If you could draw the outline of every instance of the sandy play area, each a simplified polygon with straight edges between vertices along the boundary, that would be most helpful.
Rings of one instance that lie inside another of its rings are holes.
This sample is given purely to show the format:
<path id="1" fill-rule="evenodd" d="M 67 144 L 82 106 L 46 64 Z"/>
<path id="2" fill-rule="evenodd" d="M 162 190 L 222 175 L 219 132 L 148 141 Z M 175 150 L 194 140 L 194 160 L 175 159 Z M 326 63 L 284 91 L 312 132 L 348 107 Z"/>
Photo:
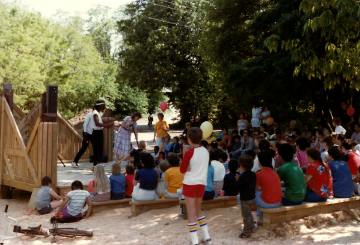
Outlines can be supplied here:
<path id="1" fill-rule="evenodd" d="M 234 207 L 208 211 L 204 212 L 207 218 L 211 236 L 215 245 L 222 244 L 313 244 L 317 243 L 330 244 L 359 244 L 360 236 L 360 208 L 349 212 L 337 212 L 330 214 L 317 215 L 289 223 L 283 223 L 273 230 L 269 231 L 260 228 L 254 232 L 251 238 L 247 240 L 240 240 L 238 237 L 242 220 L 239 207 Z M 178 207 L 161 210 L 154 210 L 129 219 L 130 208 L 120 208 L 95 214 L 87 220 L 83 220 L 78 223 L 59 225 L 63 227 L 75 227 L 95 232 L 93 238 L 56 238 L 56 244 L 94 245 L 99 244 L 159 244 L 168 245 L 172 244 L 181 245 L 190 243 L 187 226 L 187 222 L 177 216 L 180 210 Z M 42 216 L 26 212 L 28 198 L 7 200 L 0 199 L 0 210 L 2 211 L 6 203 L 10 205 L 8 214 L 20 221 L 20 225 L 24 227 L 42 224 L 43 228 L 51 228 L 50 218 L 54 213 Z M 21 245 L 30 244 L 36 245 L 45 244 L 51 244 L 51 237 L 47 238 L 38 237 L 34 238 L 19 235 L 15 240 L 7 240 L 5 244 Z M 0 215 L 0 237 L 3 237 L 6 225 L 4 216 Z M 197 235 L 201 236 L 201 230 Z"/>

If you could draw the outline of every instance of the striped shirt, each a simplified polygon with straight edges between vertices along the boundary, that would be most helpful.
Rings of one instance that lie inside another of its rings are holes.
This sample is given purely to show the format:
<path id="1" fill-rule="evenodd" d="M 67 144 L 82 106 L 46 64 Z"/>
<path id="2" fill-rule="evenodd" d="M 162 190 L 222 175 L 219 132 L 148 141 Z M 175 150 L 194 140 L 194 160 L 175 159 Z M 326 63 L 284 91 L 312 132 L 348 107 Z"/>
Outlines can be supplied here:
<path id="1" fill-rule="evenodd" d="M 67 210 L 70 215 L 75 216 L 79 214 L 82 210 L 84 207 L 85 202 L 87 197 L 91 195 L 90 194 L 88 191 L 80 190 L 73 190 L 75 191 L 70 191 L 67 195 L 70 199 L 70 201 L 67 207 Z"/>

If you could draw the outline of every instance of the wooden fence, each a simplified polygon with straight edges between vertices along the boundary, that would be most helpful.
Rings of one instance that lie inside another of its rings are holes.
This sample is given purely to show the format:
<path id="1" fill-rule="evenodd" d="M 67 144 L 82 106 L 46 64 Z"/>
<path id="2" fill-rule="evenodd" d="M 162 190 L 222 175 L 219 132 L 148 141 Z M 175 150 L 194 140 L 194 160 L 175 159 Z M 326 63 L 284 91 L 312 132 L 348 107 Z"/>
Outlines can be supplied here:
<path id="1" fill-rule="evenodd" d="M 0 91 L 0 189 L 11 187 L 28 191 L 30 191 L 41 186 L 41 179 L 45 176 L 51 177 L 53 181 L 52 187 L 56 189 L 57 181 L 57 171 L 58 157 L 67 162 L 71 162 L 81 147 L 83 138 L 76 131 L 73 127 L 59 111 L 57 114 L 57 122 L 41 122 L 42 106 L 40 101 L 26 116 L 14 103 L 12 112 L 1 90 Z M 108 156 L 109 161 L 113 161 L 113 129 L 104 129 L 104 151 Z M 85 161 L 89 161 L 92 150 L 91 144 L 82 158 Z M 112 118 L 104 118 L 104 120 L 108 120 Z"/>

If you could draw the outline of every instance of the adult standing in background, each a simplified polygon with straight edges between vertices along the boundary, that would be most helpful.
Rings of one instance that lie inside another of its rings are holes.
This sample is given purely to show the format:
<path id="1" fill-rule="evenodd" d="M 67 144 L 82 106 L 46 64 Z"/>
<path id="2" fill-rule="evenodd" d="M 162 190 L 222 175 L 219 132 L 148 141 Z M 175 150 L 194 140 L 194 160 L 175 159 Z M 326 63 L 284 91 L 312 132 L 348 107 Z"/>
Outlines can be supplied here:
<path id="1" fill-rule="evenodd" d="M 105 108 L 105 101 L 103 100 L 97 100 L 95 107 L 92 114 L 91 120 L 92 130 L 93 128 L 92 136 L 90 140 L 93 146 L 94 158 L 93 166 L 94 165 L 95 166 L 99 163 L 100 163 L 103 152 L 103 128 L 109 128 L 113 127 L 113 124 L 108 124 L 117 120 L 117 118 L 114 119 L 109 121 L 103 121 L 100 112 L 104 110 Z"/>
<path id="2" fill-rule="evenodd" d="M 133 130 L 135 132 L 135 136 L 136 140 L 138 138 L 137 125 L 137 121 L 142 117 L 140 112 L 136 112 L 129 116 L 125 117 L 118 131 L 115 141 L 114 148 L 114 152 L 116 155 L 116 162 L 120 161 L 118 157 L 123 158 L 129 154 L 131 149 L 131 134 Z"/>
<path id="3" fill-rule="evenodd" d="M 253 132 L 258 131 L 259 131 L 260 125 L 260 121 L 261 111 L 260 104 L 256 101 L 255 100 L 252 104 L 253 107 L 252 112 L 252 117 L 251 122 L 253 130 Z"/>
<path id="4" fill-rule="evenodd" d="M 155 124 L 154 129 L 154 137 L 153 142 L 156 142 L 156 146 L 157 146 L 161 147 L 162 141 L 162 137 L 168 135 L 168 131 L 170 130 L 169 126 L 167 122 L 163 120 L 164 118 L 164 114 L 162 113 L 158 113 L 158 117 L 159 121 Z"/>
<path id="5" fill-rule="evenodd" d="M 341 121 L 343 127 L 347 130 L 349 130 L 351 126 L 354 121 L 354 117 L 353 116 L 349 116 L 347 113 L 348 106 L 347 102 L 343 101 L 342 103 L 341 101 L 341 109 L 339 115 L 339 117 Z"/>
<path id="6" fill-rule="evenodd" d="M 267 120 L 270 116 L 270 113 L 269 108 L 266 104 L 264 107 L 264 110 L 261 111 L 260 121 L 261 119 L 263 124 L 267 124 Z"/>
<path id="7" fill-rule="evenodd" d="M 91 122 L 92 114 L 93 116 L 93 111 L 91 111 L 86 115 L 83 126 L 83 137 L 82 146 L 76 156 L 74 160 L 71 164 L 73 168 L 78 168 L 78 163 L 83 154 L 85 153 L 89 144 L 89 142 L 91 139 L 92 134 L 93 130 Z M 94 110 L 96 108 L 94 107 L 91 109 Z"/>
<path id="8" fill-rule="evenodd" d="M 249 128 L 249 124 L 248 120 L 245 119 L 245 114 L 243 113 L 240 114 L 240 119 L 237 121 L 238 131 L 240 134 L 240 131 L 245 130 Z"/>

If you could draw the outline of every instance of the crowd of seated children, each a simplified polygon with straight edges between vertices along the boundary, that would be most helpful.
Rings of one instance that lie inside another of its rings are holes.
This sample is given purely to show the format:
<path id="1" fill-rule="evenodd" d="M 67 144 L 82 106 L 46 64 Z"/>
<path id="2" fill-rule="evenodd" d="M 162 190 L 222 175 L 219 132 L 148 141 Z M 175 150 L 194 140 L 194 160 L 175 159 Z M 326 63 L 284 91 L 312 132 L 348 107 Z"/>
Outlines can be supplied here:
<path id="1" fill-rule="evenodd" d="M 126 185 L 126 181 L 125 177 L 121 172 L 121 168 L 119 164 L 118 163 L 114 163 L 112 166 L 112 174 L 109 178 L 111 186 L 111 200 L 120 200 L 125 198 Z"/>
<path id="2" fill-rule="evenodd" d="M 76 180 L 72 183 L 71 188 L 73 190 L 68 193 L 58 210 L 56 211 L 55 216 L 59 223 L 63 223 L 76 222 L 83 218 L 88 218 L 92 211 L 92 202 L 90 198 L 90 193 L 83 190 L 83 186 L 81 182 Z M 82 211 L 86 204 L 88 205 L 88 209 L 83 215 Z"/>
<path id="3" fill-rule="evenodd" d="M 184 175 L 180 171 L 180 159 L 176 154 L 172 153 L 171 152 L 168 156 L 168 160 L 171 167 L 170 168 L 166 170 L 164 180 L 165 194 L 165 198 L 168 199 L 176 199 L 178 198 L 177 191 L 178 189 L 182 188 L 183 184 Z"/>
<path id="4" fill-rule="evenodd" d="M 163 160 L 165 161 L 160 162 L 159 167 L 161 172 L 159 174 L 159 179 L 163 181 L 165 176 L 165 172 L 171 167 L 169 163 L 170 162 Z"/>
<path id="5" fill-rule="evenodd" d="M 120 164 L 123 161 L 127 160 L 131 157 L 133 157 L 133 164 L 135 167 L 136 168 L 141 169 L 142 167 L 140 163 L 140 158 L 141 154 L 145 153 L 146 151 L 146 142 L 144 141 L 140 141 L 139 144 L 139 149 L 134 149 L 126 156 L 122 158 L 119 162 Z"/>
<path id="6" fill-rule="evenodd" d="M 237 172 L 238 166 L 238 161 L 236 160 L 230 160 L 229 165 L 228 163 L 229 172 L 224 176 L 224 180 L 223 185 L 224 196 L 236 196 L 238 195 L 237 184 L 236 175 L 241 175 L 239 174 L 241 173 Z"/>
<path id="7" fill-rule="evenodd" d="M 218 161 L 219 157 L 219 150 L 215 150 L 217 151 L 211 151 L 210 153 L 210 157 L 211 165 L 213 166 L 214 170 L 214 177 L 213 186 L 215 193 L 216 196 L 218 196 L 223 187 L 224 178 L 225 174 L 225 168 L 223 164 Z"/>
<path id="8" fill-rule="evenodd" d="M 228 170 L 228 162 L 227 164 L 228 158 L 228 154 L 227 156 L 226 152 L 217 150 L 219 151 L 219 159 L 218 161 L 223 164 L 224 168 L 225 168 L 225 172 L 229 171 Z"/>
<path id="9" fill-rule="evenodd" d="M 268 151 L 271 155 L 272 153 L 272 151 L 270 149 L 270 143 L 266 140 L 261 140 L 259 143 L 258 148 L 259 152 L 261 152 Z M 253 166 L 252 171 L 256 173 L 257 172 L 261 170 L 259 163 L 258 157 L 256 156 L 254 160 L 254 162 Z M 273 157 L 272 158 L 272 164 L 273 170 L 275 167 L 275 161 Z"/>
<path id="10" fill-rule="evenodd" d="M 227 149 L 227 145 L 225 141 L 220 141 L 218 144 L 218 149 L 226 153 L 227 154 L 227 158 L 226 162 L 227 164 L 230 160 L 230 155 Z"/>
<path id="11" fill-rule="evenodd" d="M 360 157 L 356 152 L 352 150 L 352 145 L 350 140 L 348 139 L 347 139 L 343 141 L 341 147 L 342 151 L 344 154 L 342 158 L 342 160 L 346 162 L 350 170 L 352 176 L 355 194 L 356 193 L 360 194 L 359 193 L 360 186 L 358 182 L 359 181 L 354 181 L 354 180 L 357 176 L 359 174 L 360 164 Z"/>
<path id="12" fill-rule="evenodd" d="M 222 141 L 227 142 L 226 148 L 227 150 L 227 147 L 231 147 L 232 146 L 231 143 L 232 140 L 229 134 L 228 133 L 228 128 L 224 126 L 222 128 L 222 132 L 219 136 L 218 139 L 220 139 Z"/>
<path id="13" fill-rule="evenodd" d="M 306 154 L 306 149 L 307 149 L 309 144 L 307 139 L 304 137 L 299 137 L 296 141 L 296 149 L 297 153 L 295 155 L 297 159 L 300 166 L 301 167 L 306 166 L 310 165 L 309 164 L 306 159 L 307 159 Z"/>
<path id="14" fill-rule="evenodd" d="M 158 146 L 154 146 L 154 150 L 152 151 L 155 151 L 151 154 L 153 157 L 155 161 L 159 156 L 160 151 L 160 147 Z"/>
<path id="15" fill-rule="evenodd" d="M 111 197 L 111 186 L 110 181 L 105 172 L 104 166 L 102 165 L 99 165 L 95 166 L 94 171 L 93 191 L 90 196 L 90 199 L 94 202 L 108 201 Z"/>
<path id="16" fill-rule="evenodd" d="M 205 187 L 205 191 L 204 193 L 203 200 L 210 200 L 214 199 L 215 195 L 215 192 L 213 187 L 214 177 L 214 168 L 211 164 L 211 160 L 210 159 L 207 173 L 207 183 Z"/>
<path id="17" fill-rule="evenodd" d="M 172 146 L 174 145 L 172 144 L 174 143 L 170 142 L 171 138 L 170 135 L 166 135 L 165 137 L 165 141 L 163 145 L 164 147 L 163 151 L 166 153 L 166 157 L 167 155 L 170 151 Z"/>
<path id="18" fill-rule="evenodd" d="M 42 215 L 50 213 L 53 210 L 60 206 L 63 202 L 62 198 L 50 187 L 52 183 L 52 181 L 50 177 L 46 176 L 42 178 L 42 186 L 38 192 L 37 195 L 35 203 L 35 207 L 38 213 Z M 51 202 L 52 198 L 56 199 L 52 201 Z"/>
<path id="19" fill-rule="evenodd" d="M 240 140 L 241 142 L 241 137 L 238 135 L 237 135 L 233 137 L 234 139 L 234 141 L 232 145 L 232 150 L 230 154 L 231 155 L 236 159 L 234 160 L 238 160 L 239 157 L 241 152 L 241 144 Z"/>
<path id="20" fill-rule="evenodd" d="M 133 182 L 134 186 L 132 196 L 132 202 L 151 201 L 155 200 L 160 198 L 156 194 L 155 190 L 157 186 L 158 182 L 158 175 L 154 167 L 154 160 L 150 153 L 143 153 L 140 158 L 141 163 L 143 168 L 140 170 L 135 170 L 135 176 Z"/>

